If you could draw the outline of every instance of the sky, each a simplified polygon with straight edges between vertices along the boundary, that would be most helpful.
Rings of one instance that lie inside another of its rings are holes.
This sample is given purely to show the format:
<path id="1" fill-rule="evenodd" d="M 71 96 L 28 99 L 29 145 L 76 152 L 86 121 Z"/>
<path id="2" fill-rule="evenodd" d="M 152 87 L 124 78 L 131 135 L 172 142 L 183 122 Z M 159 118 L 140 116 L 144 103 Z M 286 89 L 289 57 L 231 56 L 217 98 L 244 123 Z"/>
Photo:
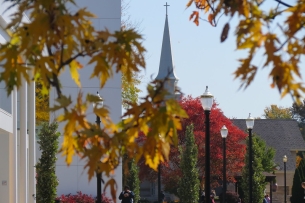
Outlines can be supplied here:
<path id="1" fill-rule="evenodd" d="M 293 100 L 289 95 L 282 99 L 278 90 L 270 87 L 271 81 L 268 76 L 270 71 L 268 68 L 260 69 L 253 83 L 246 89 L 240 89 L 241 83 L 239 79 L 234 80 L 233 72 L 236 70 L 239 64 L 237 60 L 246 54 L 236 50 L 234 31 L 234 19 L 230 25 L 230 32 L 228 38 L 224 43 L 220 43 L 220 36 L 223 26 L 227 22 L 227 18 L 223 17 L 219 20 L 217 27 L 212 27 L 208 22 L 201 20 L 198 27 L 188 18 L 194 9 L 194 7 L 186 9 L 186 4 L 188 0 L 169 0 L 165 1 L 155 0 L 130 0 L 129 3 L 127 13 L 134 24 L 138 24 L 137 28 L 144 37 L 143 45 L 147 49 L 146 60 L 146 70 L 142 72 L 143 76 L 142 82 L 140 86 L 142 97 L 146 92 L 146 86 L 151 80 L 155 78 L 158 72 L 166 10 L 164 6 L 166 2 L 170 5 L 168 8 L 168 16 L 172 50 L 176 74 L 179 78 L 178 85 L 184 94 L 197 97 L 203 94 L 207 85 L 219 105 L 225 116 L 229 118 L 247 118 L 250 112 L 253 117 L 262 117 L 265 108 L 273 104 L 284 107 L 291 107 Z M 259 55 L 257 62 L 258 65 L 262 55 Z"/>

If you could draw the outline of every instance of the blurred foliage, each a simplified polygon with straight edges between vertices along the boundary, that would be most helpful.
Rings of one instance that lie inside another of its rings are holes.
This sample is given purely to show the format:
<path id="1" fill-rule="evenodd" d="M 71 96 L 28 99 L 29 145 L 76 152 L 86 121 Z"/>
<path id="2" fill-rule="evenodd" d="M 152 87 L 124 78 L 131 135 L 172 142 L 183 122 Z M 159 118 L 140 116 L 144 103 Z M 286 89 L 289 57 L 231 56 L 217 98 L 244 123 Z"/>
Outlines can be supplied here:
<path id="1" fill-rule="evenodd" d="M 270 105 L 270 107 L 266 107 L 264 110 L 264 114 L 262 116 L 266 118 L 267 119 L 292 119 L 292 113 L 290 108 L 280 107 L 279 107 L 276 105 Z"/>
<path id="2" fill-rule="evenodd" d="M 76 154 L 86 161 L 85 168 L 87 168 L 89 180 L 98 168 L 109 178 L 104 187 L 109 188 L 114 202 L 117 188 L 115 180 L 112 175 L 120 163 L 122 156 L 126 154 L 137 162 L 142 156 L 148 166 L 156 170 L 158 165 L 168 159 L 171 145 L 177 144 L 177 129 L 181 129 L 181 119 L 187 117 L 186 113 L 174 99 L 166 99 L 168 94 L 164 87 L 164 81 L 153 81 L 147 85 L 147 94 L 140 101 L 131 103 L 119 123 L 114 123 L 110 118 L 111 113 L 107 106 L 100 107 L 96 105 L 92 112 L 87 112 L 90 106 L 100 100 L 97 96 L 91 94 L 83 95 L 79 71 L 85 69 L 91 73 L 91 78 L 98 79 L 100 89 L 104 88 L 106 83 L 118 73 L 124 75 L 128 84 L 132 81 L 133 76 L 145 67 L 144 54 L 146 50 L 142 45 L 143 37 L 133 29 L 126 29 L 114 32 L 107 30 L 96 30 L 91 21 L 95 16 L 85 8 L 76 7 L 74 0 L 20 0 L 16 1 L 5 1 L 13 4 L 10 8 L 15 7 L 9 23 L 7 29 L 11 37 L 10 41 L 1 45 L 0 50 L 0 81 L 6 85 L 8 96 L 16 86 L 18 90 L 25 82 L 39 81 L 42 95 L 48 95 L 51 88 L 54 89 L 56 100 L 49 110 L 56 113 L 58 122 L 64 123 L 63 140 L 60 151 L 65 158 L 68 165 L 72 164 L 73 158 Z M 80 90 L 76 98 L 63 93 L 60 76 L 67 71 Z M 88 113 L 93 113 L 101 118 L 101 127 L 87 120 Z M 135 140 L 140 132 L 147 138 L 140 146 Z M 24 13 L 28 15 L 29 21 L 24 21 Z M 75 6 L 75 10 L 71 9 L 66 5 Z M 89 60 L 80 60 L 84 58 Z"/>

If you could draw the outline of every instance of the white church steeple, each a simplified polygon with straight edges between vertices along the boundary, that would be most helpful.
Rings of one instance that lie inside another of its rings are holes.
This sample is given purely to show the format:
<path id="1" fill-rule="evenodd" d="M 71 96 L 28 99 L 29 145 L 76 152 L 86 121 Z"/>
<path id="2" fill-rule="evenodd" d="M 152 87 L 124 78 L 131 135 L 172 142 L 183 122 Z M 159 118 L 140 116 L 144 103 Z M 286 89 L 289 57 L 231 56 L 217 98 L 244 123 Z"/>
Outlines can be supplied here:
<path id="1" fill-rule="evenodd" d="M 175 73 L 175 67 L 173 61 L 172 53 L 171 48 L 171 44 L 169 28 L 168 21 L 167 8 L 168 4 L 166 3 L 166 13 L 165 24 L 164 29 L 162 46 L 161 53 L 158 76 L 157 74 L 156 80 L 163 80 L 167 77 L 166 85 L 167 86 L 165 86 L 167 90 L 171 95 L 175 95 L 176 93 L 176 84 L 179 80 Z"/>

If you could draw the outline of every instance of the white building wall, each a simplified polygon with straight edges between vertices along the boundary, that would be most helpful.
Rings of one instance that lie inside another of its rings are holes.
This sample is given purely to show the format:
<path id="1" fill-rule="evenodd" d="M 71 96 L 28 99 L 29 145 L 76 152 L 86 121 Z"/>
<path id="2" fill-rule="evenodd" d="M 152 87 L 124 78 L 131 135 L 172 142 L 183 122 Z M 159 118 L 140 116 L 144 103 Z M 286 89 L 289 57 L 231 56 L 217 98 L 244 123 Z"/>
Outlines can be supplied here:
<path id="1" fill-rule="evenodd" d="M 10 173 L 10 166 L 9 161 L 10 147 L 9 142 L 10 144 L 10 138 L 9 133 L 2 131 L 0 131 L 0 172 L 1 170 L 0 177 L 0 203 L 11 203 L 10 199 L 10 195 L 12 191 Z"/>
<path id="2" fill-rule="evenodd" d="M 97 90 L 104 100 L 104 105 L 110 109 L 112 118 L 114 122 L 119 122 L 120 120 L 122 110 L 121 109 L 122 100 L 121 97 L 121 74 L 115 74 L 114 78 L 110 80 L 102 90 L 99 89 L 99 81 L 96 79 L 89 79 L 93 69 L 93 66 L 85 66 L 80 72 L 80 79 L 82 83 L 82 89 L 78 88 L 71 78 L 69 71 L 62 74 L 61 79 L 63 90 L 63 94 L 67 95 L 71 95 L 72 98 L 76 98 L 80 90 L 86 95 L 87 93 L 96 94 Z M 73 162 L 68 168 L 64 158 L 59 154 L 56 169 L 56 174 L 59 180 L 59 185 L 57 191 L 58 195 L 71 193 L 74 194 L 78 191 L 96 196 L 96 176 L 89 183 L 87 171 L 83 169 L 87 160 L 82 160 L 77 156 L 74 157 Z M 98 17 L 91 19 L 96 29 L 101 30 L 106 28 L 110 31 L 120 30 L 121 22 L 121 0 L 77 0 L 76 2 L 80 8 L 86 7 Z M 122 188 L 122 167 L 120 166 L 115 172 L 115 178 L 118 185 L 118 195 Z M 96 116 L 92 112 L 92 107 L 87 111 L 92 113 L 87 115 L 87 119 L 93 122 L 96 120 Z M 54 90 L 50 94 L 50 105 L 52 106 L 56 97 Z M 88 58 L 84 58 L 79 61 L 84 64 L 88 63 Z M 57 113 L 51 115 L 51 121 L 59 114 Z M 60 124 L 59 129 L 62 133 L 64 124 Z M 107 192 L 107 196 L 111 196 L 108 190 Z M 71 6 L 72 11 L 76 9 Z M 60 143 L 63 141 L 61 136 Z M 104 189 L 104 185 L 102 185 L 102 189 Z"/>
<path id="3" fill-rule="evenodd" d="M 13 198 L 15 194 L 14 191 L 14 185 L 15 187 L 14 181 L 16 180 L 14 170 L 12 170 L 14 167 L 14 163 L 15 159 L 12 158 L 14 151 L 14 137 L 12 133 L 13 131 L 13 121 L 11 113 L 11 96 L 8 97 L 3 83 L 0 83 L 0 203 L 15 203 Z M 10 13 L 8 12 L 4 15 L 2 15 L 5 8 L 2 6 L 3 0 L 0 0 L 0 44 L 6 42 L 9 38 L 9 37 L 3 28 L 6 26 L 4 18 L 6 18 Z"/>

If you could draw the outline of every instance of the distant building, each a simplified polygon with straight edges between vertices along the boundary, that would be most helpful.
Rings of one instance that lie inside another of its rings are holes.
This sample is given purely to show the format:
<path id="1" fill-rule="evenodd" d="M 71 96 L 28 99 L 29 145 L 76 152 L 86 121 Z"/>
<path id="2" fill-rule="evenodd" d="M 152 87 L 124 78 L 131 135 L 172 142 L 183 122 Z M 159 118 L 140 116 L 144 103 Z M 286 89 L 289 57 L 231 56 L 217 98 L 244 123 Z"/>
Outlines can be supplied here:
<path id="1" fill-rule="evenodd" d="M 266 142 L 267 146 L 274 148 L 276 153 L 275 154 L 274 162 L 278 165 L 277 169 L 275 172 L 276 177 L 276 181 L 278 185 L 278 189 L 276 193 L 273 193 L 273 199 L 283 200 L 284 196 L 284 171 L 283 156 L 286 155 L 288 160 L 286 164 L 286 184 L 287 188 L 286 189 L 288 197 L 287 201 L 291 195 L 291 191 L 293 180 L 294 173 L 296 168 L 296 153 L 299 151 L 305 151 L 305 142 L 302 137 L 301 133 L 299 129 L 297 121 L 290 119 L 257 119 L 254 123 L 253 132 Z M 246 130 L 246 119 L 232 119 L 233 124 L 242 130 Z M 266 192 L 270 194 L 270 189 L 267 185 Z"/>

